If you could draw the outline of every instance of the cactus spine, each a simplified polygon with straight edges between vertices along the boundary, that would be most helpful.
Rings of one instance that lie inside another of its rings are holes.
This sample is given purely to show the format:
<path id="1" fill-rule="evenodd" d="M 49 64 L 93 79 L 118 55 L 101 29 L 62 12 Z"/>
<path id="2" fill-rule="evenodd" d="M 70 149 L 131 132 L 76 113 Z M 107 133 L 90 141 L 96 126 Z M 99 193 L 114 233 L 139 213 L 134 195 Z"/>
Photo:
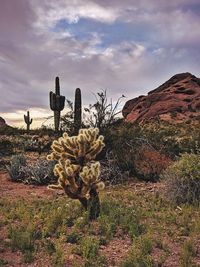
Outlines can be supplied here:
<path id="1" fill-rule="evenodd" d="M 60 120 L 60 114 L 63 109 L 64 109 L 65 103 L 65 96 L 60 95 L 60 90 L 59 77 L 56 77 L 55 82 L 55 92 L 54 94 L 51 90 L 50 95 L 50 107 L 54 112 L 54 119 L 55 131 L 57 132 L 59 130 Z"/>
<path id="2" fill-rule="evenodd" d="M 27 111 L 27 115 L 24 115 L 24 120 L 27 126 L 27 131 L 28 133 L 30 129 L 30 125 L 32 124 L 33 119 L 30 119 L 30 115 L 29 111 Z"/>
<path id="3" fill-rule="evenodd" d="M 49 188 L 56 189 L 63 189 L 68 196 L 73 199 L 78 199 L 84 207 L 84 208 L 88 210 L 90 219 L 95 219 L 99 216 L 100 210 L 100 203 L 98 194 L 99 190 L 104 190 L 104 183 L 100 179 L 100 164 L 98 161 L 94 161 L 98 153 L 102 150 L 105 145 L 103 141 L 105 137 L 101 136 L 98 136 L 99 131 L 98 128 L 93 129 L 92 128 L 88 129 L 80 129 L 78 135 L 76 136 L 69 137 L 67 133 L 65 133 L 56 141 L 54 141 L 51 147 L 52 149 L 52 153 L 46 157 L 49 160 L 56 161 L 57 163 L 54 168 L 54 172 L 55 176 L 58 176 L 58 185 L 50 185 Z"/>
<path id="4" fill-rule="evenodd" d="M 81 129 L 82 119 L 82 108 L 81 95 L 81 91 L 78 87 L 75 92 L 75 96 L 74 113 L 74 128 L 75 134 L 78 134 L 80 127 Z"/>

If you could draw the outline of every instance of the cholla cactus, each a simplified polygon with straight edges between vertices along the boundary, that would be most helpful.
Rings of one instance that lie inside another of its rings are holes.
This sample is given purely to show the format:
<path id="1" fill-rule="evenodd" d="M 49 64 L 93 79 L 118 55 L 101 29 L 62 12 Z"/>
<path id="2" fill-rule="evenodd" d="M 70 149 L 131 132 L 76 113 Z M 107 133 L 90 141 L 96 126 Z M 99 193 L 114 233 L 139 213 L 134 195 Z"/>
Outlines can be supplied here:
<path id="1" fill-rule="evenodd" d="M 73 199 L 78 199 L 86 209 L 89 209 L 90 219 L 94 219 L 98 217 L 100 210 L 100 206 L 98 194 L 98 191 L 104 189 L 104 183 L 100 181 L 100 164 L 98 161 L 94 161 L 96 157 L 101 151 L 105 145 L 103 141 L 105 137 L 101 136 L 98 136 L 99 131 L 98 128 L 92 128 L 88 129 L 80 129 L 78 135 L 76 136 L 69 137 L 67 133 L 65 133 L 56 141 L 54 141 L 51 147 L 53 151 L 50 155 L 46 156 L 48 160 L 56 160 L 57 162 L 54 169 L 54 173 L 58 178 L 58 185 L 50 185 L 49 188 L 64 189 L 66 194 Z"/>

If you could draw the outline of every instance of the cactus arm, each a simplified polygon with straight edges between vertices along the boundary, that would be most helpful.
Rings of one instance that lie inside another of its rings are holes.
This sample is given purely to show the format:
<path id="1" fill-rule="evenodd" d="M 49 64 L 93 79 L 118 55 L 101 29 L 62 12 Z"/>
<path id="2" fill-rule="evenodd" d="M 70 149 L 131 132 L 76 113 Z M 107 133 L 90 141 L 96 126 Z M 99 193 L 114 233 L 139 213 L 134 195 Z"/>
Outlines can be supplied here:
<path id="1" fill-rule="evenodd" d="M 56 104 L 55 98 L 55 94 L 51 91 L 49 95 L 50 99 L 50 106 L 51 110 L 55 111 L 54 110 L 56 109 L 55 102 Z"/>

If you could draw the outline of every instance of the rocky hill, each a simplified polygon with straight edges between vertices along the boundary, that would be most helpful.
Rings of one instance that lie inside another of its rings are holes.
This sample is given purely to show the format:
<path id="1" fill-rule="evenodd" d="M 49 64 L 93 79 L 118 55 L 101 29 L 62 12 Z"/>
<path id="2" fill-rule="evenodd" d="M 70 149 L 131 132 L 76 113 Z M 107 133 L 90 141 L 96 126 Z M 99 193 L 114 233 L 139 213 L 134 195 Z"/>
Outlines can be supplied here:
<path id="1" fill-rule="evenodd" d="M 0 127 L 5 126 L 6 126 L 6 122 L 1 116 L 0 118 Z"/>
<path id="2" fill-rule="evenodd" d="M 200 119 L 200 79 L 189 73 L 180 73 L 182 74 L 177 74 L 172 77 L 166 82 L 157 88 L 149 92 L 147 96 L 142 95 L 126 102 L 125 106 L 123 108 L 122 113 L 126 121 L 131 122 L 139 122 L 153 120 L 167 120 L 167 121 L 179 123 L 187 121 L 194 121 Z"/>

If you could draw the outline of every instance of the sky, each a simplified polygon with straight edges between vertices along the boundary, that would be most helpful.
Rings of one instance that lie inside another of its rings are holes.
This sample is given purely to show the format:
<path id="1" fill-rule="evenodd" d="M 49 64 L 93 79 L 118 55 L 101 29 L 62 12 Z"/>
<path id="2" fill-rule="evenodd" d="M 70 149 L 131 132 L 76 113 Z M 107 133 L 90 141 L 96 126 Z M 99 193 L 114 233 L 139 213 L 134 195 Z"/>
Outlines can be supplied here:
<path id="1" fill-rule="evenodd" d="M 65 95 L 67 99 L 73 100 L 76 87 L 82 88 L 82 100 L 84 105 L 95 102 L 94 93 L 107 89 L 108 97 L 114 101 L 124 93 L 125 97 L 124 102 L 154 89 L 175 74 L 183 72 L 189 72 L 199 77 L 200 69 L 200 1 L 195 0 L 92 0 L 0 0 L 0 115 L 11 125 L 24 126 L 23 115 L 29 110 L 34 121 L 33 126 L 39 126 L 47 116 L 52 115 L 49 105 L 49 91 L 54 90 L 54 81 L 56 76 L 60 77 L 61 94 Z"/>

